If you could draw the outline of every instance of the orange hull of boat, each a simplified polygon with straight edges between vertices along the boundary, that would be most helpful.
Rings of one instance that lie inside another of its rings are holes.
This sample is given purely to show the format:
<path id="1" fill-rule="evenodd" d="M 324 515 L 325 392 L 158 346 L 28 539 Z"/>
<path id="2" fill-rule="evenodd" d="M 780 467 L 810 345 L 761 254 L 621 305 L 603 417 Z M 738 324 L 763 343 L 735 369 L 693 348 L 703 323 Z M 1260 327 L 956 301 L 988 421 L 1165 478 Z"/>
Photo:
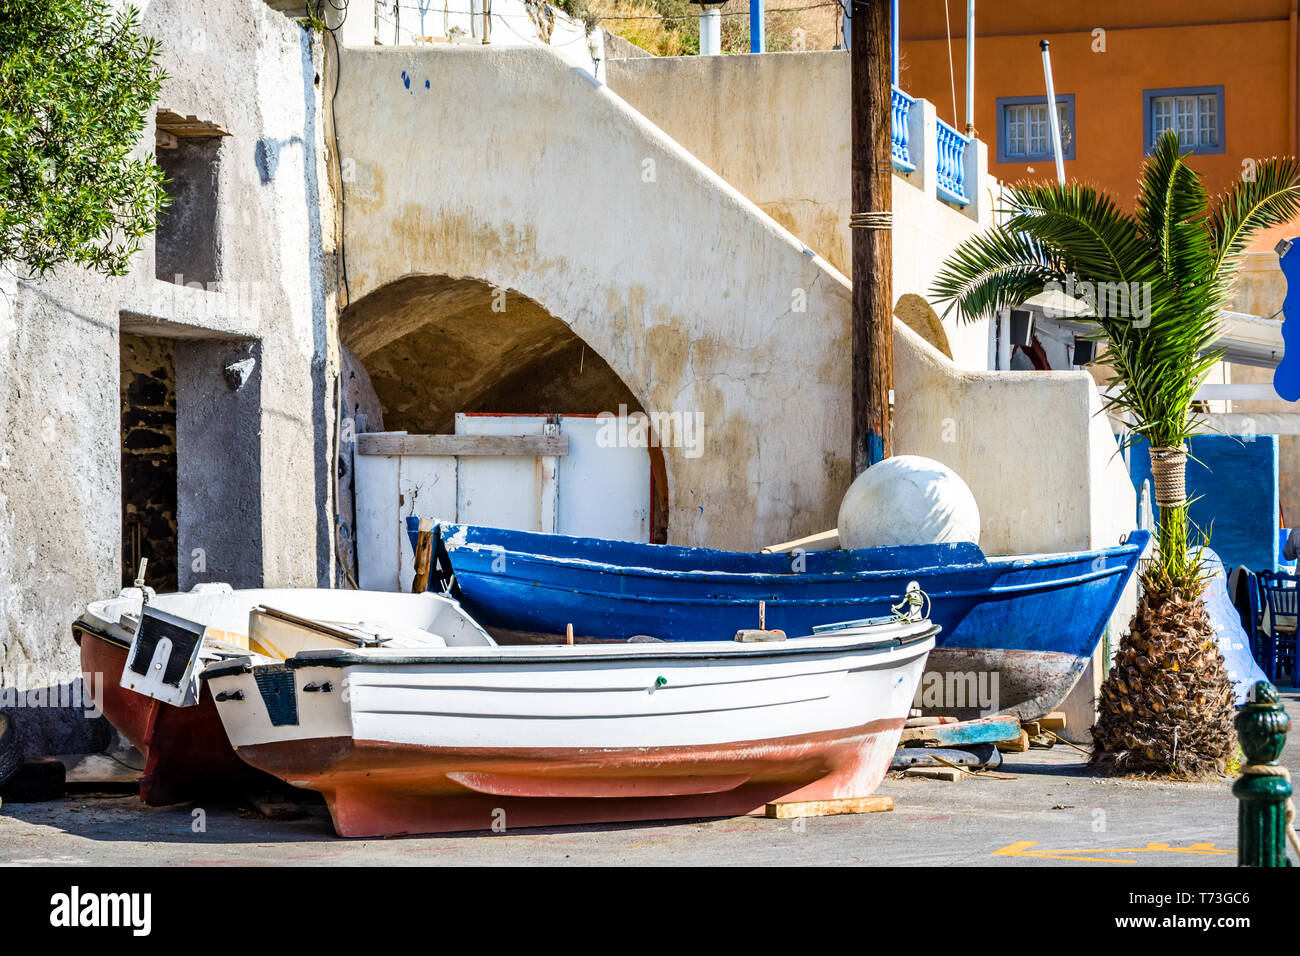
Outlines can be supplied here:
<path id="1" fill-rule="evenodd" d="M 903 726 L 902 718 L 818 734 L 717 745 L 593 750 L 520 748 L 484 749 L 436 748 L 336 737 L 250 745 L 238 749 L 242 759 L 299 787 L 320 791 L 325 796 L 338 834 L 359 837 L 663 819 L 733 816 L 759 811 L 766 803 L 780 799 L 798 801 L 858 797 L 870 794 L 883 779 Z"/>

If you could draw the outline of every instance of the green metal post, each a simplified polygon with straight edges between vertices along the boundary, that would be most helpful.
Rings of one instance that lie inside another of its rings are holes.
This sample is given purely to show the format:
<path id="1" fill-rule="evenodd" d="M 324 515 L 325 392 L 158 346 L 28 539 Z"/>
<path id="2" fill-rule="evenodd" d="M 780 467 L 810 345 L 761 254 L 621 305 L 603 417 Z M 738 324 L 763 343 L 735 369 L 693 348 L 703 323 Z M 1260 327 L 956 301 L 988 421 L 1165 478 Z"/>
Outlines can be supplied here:
<path id="1" fill-rule="evenodd" d="M 1265 773 L 1245 773 L 1234 783 L 1233 792 L 1239 801 L 1238 865 L 1245 867 L 1282 867 L 1291 865 L 1287 855 L 1286 808 L 1293 789 L 1286 777 Z M 1261 766 L 1276 766 L 1283 749 L 1290 721 L 1280 701 L 1276 687 L 1265 681 L 1257 681 L 1250 691 L 1247 702 L 1239 709 L 1234 721 L 1246 763 Z"/>

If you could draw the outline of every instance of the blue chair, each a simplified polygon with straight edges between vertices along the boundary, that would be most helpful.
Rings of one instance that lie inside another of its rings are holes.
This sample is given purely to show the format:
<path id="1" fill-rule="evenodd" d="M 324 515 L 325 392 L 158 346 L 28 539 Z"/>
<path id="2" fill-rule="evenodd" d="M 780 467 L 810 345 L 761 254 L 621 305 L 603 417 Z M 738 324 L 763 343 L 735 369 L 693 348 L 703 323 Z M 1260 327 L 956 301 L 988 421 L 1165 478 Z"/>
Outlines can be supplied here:
<path id="1" fill-rule="evenodd" d="M 1258 575 L 1242 566 L 1236 601 L 1242 620 L 1243 629 L 1249 636 L 1251 654 L 1270 681 L 1275 680 L 1276 661 L 1271 636 L 1265 633 L 1262 626 L 1264 615 L 1262 589 Z"/>
<path id="2" fill-rule="evenodd" d="M 1261 665 L 1275 684 L 1279 671 L 1284 669 L 1290 674 L 1293 687 L 1300 687 L 1300 681 L 1297 677 L 1297 620 L 1300 615 L 1300 579 L 1295 575 L 1277 572 L 1260 572 L 1259 580 L 1268 614 L 1267 626 L 1260 629 L 1265 633 L 1266 644 L 1263 648 L 1267 665 L 1261 660 Z"/>

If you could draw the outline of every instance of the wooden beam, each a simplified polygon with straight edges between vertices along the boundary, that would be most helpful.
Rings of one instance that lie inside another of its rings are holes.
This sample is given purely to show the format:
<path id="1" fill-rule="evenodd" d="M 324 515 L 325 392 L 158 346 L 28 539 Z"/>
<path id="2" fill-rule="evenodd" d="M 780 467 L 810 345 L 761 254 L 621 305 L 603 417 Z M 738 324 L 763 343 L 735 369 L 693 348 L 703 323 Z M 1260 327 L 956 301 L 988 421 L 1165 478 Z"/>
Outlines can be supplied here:
<path id="1" fill-rule="evenodd" d="M 960 748 L 964 745 L 976 743 L 995 743 L 1002 741 L 1019 739 L 1022 733 L 1019 719 L 1009 714 L 930 726 L 906 727 L 900 735 L 900 745 L 912 742 L 921 742 L 925 746 Z"/>
<path id="2" fill-rule="evenodd" d="M 1067 725 L 1067 718 L 1065 712 L 1053 711 L 1038 720 L 1037 722 L 1041 728 L 1049 730 L 1064 730 Z"/>
<path id="3" fill-rule="evenodd" d="M 869 813 L 893 810 L 894 805 L 892 797 L 879 795 L 861 797 L 833 799 L 817 801 L 783 802 L 772 802 L 765 805 L 765 815 L 769 818 L 782 819 L 847 814 Z"/>
<path id="4" fill-rule="evenodd" d="M 419 522 L 414 561 L 414 572 L 411 589 L 412 593 L 422 593 L 427 591 L 432 561 L 434 521 L 430 518 L 422 518 Z"/>
<path id="5" fill-rule="evenodd" d="M 837 528 L 831 530 L 762 548 L 762 553 L 786 553 L 799 549 L 806 551 L 829 550 L 839 548 L 839 537 Z"/>
<path id="6" fill-rule="evenodd" d="M 965 774 L 959 769 L 941 766 L 912 766 L 901 772 L 907 777 L 918 777 L 949 782 L 957 782 L 964 778 Z"/>
<path id="7" fill-rule="evenodd" d="M 891 0 L 854 0 L 851 52 L 851 194 L 852 362 L 851 366 L 852 412 L 851 467 L 853 476 L 892 454 L 890 395 L 893 385 L 892 223 L 892 177 Z"/>
<path id="8" fill-rule="evenodd" d="M 418 435 L 375 433 L 362 433 L 357 436 L 356 453 L 363 455 L 395 456 L 400 455 L 445 456 L 567 456 L 569 452 L 569 437 L 562 435 L 519 435 L 515 436 L 471 435 Z"/>
<path id="9" fill-rule="evenodd" d="M 1006 753 L 1016 753 L 1027 752 L 1030 747 L 1030 738 L 1027 732 L 1021 730 L 1015 739 L 999 741 L 994 744 L 999 751 Z"/>
<path id="10" fill-rule="evenodd" d="M 177 137 L 219 137 L 232 135 L 213 122 L 199 119 L 193 115 L 186 117 L 168 109 L 158 109 L 155 120 L 156 129 L 168 132 Z"/>

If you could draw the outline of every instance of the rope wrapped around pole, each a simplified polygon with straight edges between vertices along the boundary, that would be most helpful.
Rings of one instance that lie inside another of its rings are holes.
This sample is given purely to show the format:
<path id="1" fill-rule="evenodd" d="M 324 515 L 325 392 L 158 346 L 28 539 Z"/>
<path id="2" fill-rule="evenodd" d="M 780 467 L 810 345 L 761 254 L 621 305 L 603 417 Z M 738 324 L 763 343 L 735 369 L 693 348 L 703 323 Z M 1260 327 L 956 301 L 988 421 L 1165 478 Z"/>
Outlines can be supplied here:
<path id="1" fill-rule="evenodd" d="M 1185 476 L 1187 457 L 1186 447 L 1151 447 L 1150 456 L 1155 498 L 1157 505 L 1162 508 L 1177 508 L 1186 504 Z"/>
<path id="2" fill-rule="evenodd" d="M 893 225 L 893 211 L 875 211 L 873 212 L 859 212 L 850 214 L 849 225 L 851 229 L 864 229 L 891 230 Z"/>

